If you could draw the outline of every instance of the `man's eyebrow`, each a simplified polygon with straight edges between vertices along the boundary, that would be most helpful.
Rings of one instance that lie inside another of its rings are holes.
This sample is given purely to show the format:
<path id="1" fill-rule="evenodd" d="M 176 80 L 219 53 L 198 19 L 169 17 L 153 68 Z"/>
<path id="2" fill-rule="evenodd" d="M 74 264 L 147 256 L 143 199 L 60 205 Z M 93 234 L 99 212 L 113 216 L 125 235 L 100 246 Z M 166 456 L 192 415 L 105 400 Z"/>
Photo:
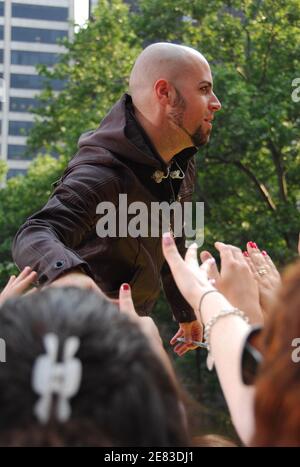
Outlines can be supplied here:
<path id="1" fill-rule="evenodd" d="M 201 81 L 199 84 L 199 86 L 205 84 L 209 86 L 210 87 L 212 87 L 212 83 L 208 81 L 204 80 L 206 81 Z"/>

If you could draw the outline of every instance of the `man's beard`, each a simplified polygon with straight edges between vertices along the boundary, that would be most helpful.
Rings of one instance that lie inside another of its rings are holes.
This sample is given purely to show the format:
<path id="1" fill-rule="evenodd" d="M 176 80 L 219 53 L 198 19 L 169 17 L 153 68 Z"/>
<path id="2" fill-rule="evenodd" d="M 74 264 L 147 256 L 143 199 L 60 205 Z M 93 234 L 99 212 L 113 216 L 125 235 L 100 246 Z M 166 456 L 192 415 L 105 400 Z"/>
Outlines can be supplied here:
<path id="1" fill-rule="evenodd" d="M 198 148 L 206 144 L 209 140 L 210 130 L 204 132 L 204 131 L 201 125 L 191 134 L 183 125 L 184 113 L 186 109 L 186 104 L 185 100 L 179 91 L 175 87 L 176 96 L 173 109 L 169 114 L 169 116 L 172 122 L 189 136 L 194 146 Z"/>

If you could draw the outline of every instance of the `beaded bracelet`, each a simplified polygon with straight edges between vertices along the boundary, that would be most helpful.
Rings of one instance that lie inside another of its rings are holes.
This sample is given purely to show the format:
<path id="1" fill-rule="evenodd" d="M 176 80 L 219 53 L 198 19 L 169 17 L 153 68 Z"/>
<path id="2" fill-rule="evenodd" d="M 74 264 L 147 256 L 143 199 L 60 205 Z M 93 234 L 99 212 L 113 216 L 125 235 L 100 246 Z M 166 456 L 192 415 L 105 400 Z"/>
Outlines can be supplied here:
<path id="1" fill-rule="evenodd" d="M 218 319 L 232 314 L 241 317 L 248 325 L 249 321 L 249 320 L 245 313 L 237 308 L 232 308 L 234 309 L 224 310 L 220 311 L 217 315 L 213 316 L 205 326 L 204 339 L 204 341 L 207 345 L 208 354 L 207 359 L 207 367 L 210 371 L 212 370 L 214 365 L 214 361 L 212 356 L 211 353 L 210 342 L 210 338 L 211 330 L 213 326 L 218 320 Z"/>

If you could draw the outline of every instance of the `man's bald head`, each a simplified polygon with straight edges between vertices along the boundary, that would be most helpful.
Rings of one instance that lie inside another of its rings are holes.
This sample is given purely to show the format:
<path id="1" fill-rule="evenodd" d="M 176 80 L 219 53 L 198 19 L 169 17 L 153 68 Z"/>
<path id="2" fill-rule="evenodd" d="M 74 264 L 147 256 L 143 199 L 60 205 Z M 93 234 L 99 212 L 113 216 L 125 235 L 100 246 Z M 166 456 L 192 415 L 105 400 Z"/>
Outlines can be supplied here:
<path id="1" fill-rule="evenodd" d="M 168 43 L 157 43 L 149 46 L 139 55 L 134 65 L 130 76 L 129 87 L 130 93 L 134 100 L 146 92 L 152 90 L 156 80 L 163 79 L 170 81 L 176 81 L 179 76 L 183 77 L 184 74 L 189 72 L 193 64 L 200 61 L 207 66 L 209 66 L 204 56 L 193 48 L 180 45 Z"/>

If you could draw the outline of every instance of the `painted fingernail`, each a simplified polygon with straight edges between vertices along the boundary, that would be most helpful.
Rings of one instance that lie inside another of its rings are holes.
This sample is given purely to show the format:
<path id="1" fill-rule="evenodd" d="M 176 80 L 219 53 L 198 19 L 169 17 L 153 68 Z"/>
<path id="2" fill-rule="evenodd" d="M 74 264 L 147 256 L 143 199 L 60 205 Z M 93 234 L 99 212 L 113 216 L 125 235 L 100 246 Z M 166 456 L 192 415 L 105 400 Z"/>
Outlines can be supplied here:
<path id="1" fill-rule="evenodd" d="M 261 252 L 263 256 L 268 256 L 268 253 L 264 250 Z"/>
<path id="2" fill-rule="evenodd" d="M 167 232 L 163 233 L 163 241 L 164 245 L 168 246 L 172 244 L 172 238 L 170 232 Z"/>
<path id="3" fill-rule="evenodd" d="M 247 251 L 244 251 L 243 254 L 245 257 L 249 257 L 249 255 Z"/>
<path id="4" fill-rule="evenodd" d="M 250 247 L 255 249 L 256 247 L 257 249 L 257 246 L 255 242 L 249 241 L 247 245 L 251 246 Z"/>
<path id="5" fill-rule="evenodd" d="M 213 258 L 209 258 L 206 260 L 206 264 L 210 264 L 208 265 L 213 264 L 215 263 L 215 259 Z"/>
<path id="6" fill-rule="evenodd" d="M 122 286 L 122 290 L 125 291 L 129 291 L 130 289 L 130 285 L 128 283 L 124 283 Z"/>

